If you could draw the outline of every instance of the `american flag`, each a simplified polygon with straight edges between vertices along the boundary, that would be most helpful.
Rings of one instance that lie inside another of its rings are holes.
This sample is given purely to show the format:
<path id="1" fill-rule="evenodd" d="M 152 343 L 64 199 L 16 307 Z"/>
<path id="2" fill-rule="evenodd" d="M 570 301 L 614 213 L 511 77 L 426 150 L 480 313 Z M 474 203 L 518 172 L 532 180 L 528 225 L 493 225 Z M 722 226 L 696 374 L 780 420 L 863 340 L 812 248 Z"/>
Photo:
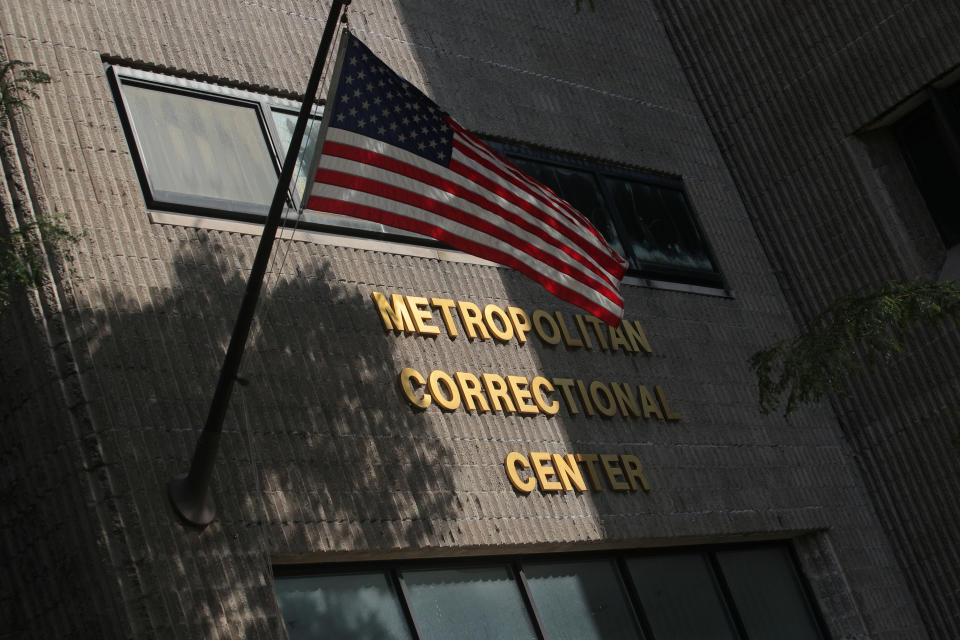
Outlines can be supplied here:
<path id="1" fill-rule="evenodd" d="M 317 169 L 305 210 L 346 215 L 429 236 L 459 250 L 519 270 L 557 296 L 584 309 L 613 326 L 619 325 L 624 306 L 618 289 L 627 265 L 584 216 L 543 185 L 519 170 L 458 124 L 420 91 L 389 68 L 351 33 L 341 50 L 340 74 L 331 87 L 325 117 L 326 135 L 320 148 Z"/>

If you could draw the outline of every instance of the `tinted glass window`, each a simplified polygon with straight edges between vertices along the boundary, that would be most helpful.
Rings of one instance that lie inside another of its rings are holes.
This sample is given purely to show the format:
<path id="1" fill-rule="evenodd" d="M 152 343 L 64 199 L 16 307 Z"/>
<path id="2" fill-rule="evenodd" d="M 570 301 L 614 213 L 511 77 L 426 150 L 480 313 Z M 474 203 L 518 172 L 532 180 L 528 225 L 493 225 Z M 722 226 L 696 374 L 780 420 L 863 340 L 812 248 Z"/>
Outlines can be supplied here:
<path id="1" fill-rule="evenodd" d="M 369 573 L 288 578 L 277 581 L 277 597 L 290 640 L 322 638 L 338 638 L 360 640 L 405 640 L 411 637 L 397 598 L 383 573 Z"/>
<path id="2" fill-rule="evenodd" d="M 424 640 L 455 638 L 470 640 L 509 638 L 514 639 L 535 639 L 536 635 L 523 603 L 521 594 L 513 577 L 506 567 L 484 567 L 486 568 L 410 571 L 403 573 L 412 611 Z"/>
<path id="3" fill-rule="evenodd" d="M 624 250 L 614 224 L 607 210 L 595 176 L 589 172 L 531 161 L 520 158 L 513 158 L 512 162 L 523 171 L 545 185 L 587 217 L 590 221 L 602 234 L 611 247 L 623 256 Z"/>
<path id="4" fill-rule="evenodd" d="M 689 214 L 689 209 L 681 192 L 626 179 L 604 176 L 603 181 L 612 196 L 614 206 L 625 229 L 624 242 L 630 247 L 629 256 L 635 269 L 642 270 L 645 264 L 650 263 L 685 269 L 712 271 L 713 267 L 704 242 Z"/>
<path id="5" fill-rule="evenodd" d="M 536 151 L 506 144 L 492 143 L 495 148 L 523 171 L 547 186 L 585 215 L 602 234 L 611 247 L 626 258 L 632 273 L 649 278 L 685 282 L 710 286 L 722 286 L 722 279 L 689 203 L 678 179 L 653 176 L 621 168 L 589 163 L 553 153 Z"/>
<path id="6" fill-rule="evenodd" d="M 375 638 L 462 638 L 470 640 L 524 639 L 542 637 L 554 640 L 653 640 L 698 639 L 723 640 L 755 639 L 822 640 L 824 636 L 787 544 L 759 545 L 671 551 L 540 556 L 510 561 L 495 558 L 458 568 L 431 562 L 399 562 L 346 572 L 342 566 L 331 567 L 332 572 L 311 577 L 276 577 L 277 597 L 291 638 L 321 637 L 348 640 Z"/>
<path id="7" fill-rule="evenodd" d="M 649 624 L 657 638 L 709 638 L 715 640 L 736 640 L 737 636 L 704 553 L 690 553 L 647 556 L 628 559 L 627 563 L 631 578 L 641 601 Z"/>
<path id="8" fill-rule="evenodd" d="M 640 637 L 631 608 L 613 563 L 609 561 L 538 563 L 523 565 L 532 597 L 548 637 L 552 640 L 632 640 Z"/>
<path id="9" fill-rule="evenodd" d="M 951 247 L 960 243 L 960 175 L 957 164 L 960 160 L 953 157 L 950 152 L 947 138 L 950 130 L 940 122 L 933 105 L 928 102 L 895 125 L 893 130 L 904 154 L 905 159 L 936 226 L 946 246 Z M 945 116 L 958 119 L 956 101 L 945 101 Z"/>
<path id="10" fill-rule="evenodd" d="M 717 558 L 750 640 L 818 640 L 822 638 L 809 606 L 788 552 L 780 547 L 759 548 L 717 552 Z"/>

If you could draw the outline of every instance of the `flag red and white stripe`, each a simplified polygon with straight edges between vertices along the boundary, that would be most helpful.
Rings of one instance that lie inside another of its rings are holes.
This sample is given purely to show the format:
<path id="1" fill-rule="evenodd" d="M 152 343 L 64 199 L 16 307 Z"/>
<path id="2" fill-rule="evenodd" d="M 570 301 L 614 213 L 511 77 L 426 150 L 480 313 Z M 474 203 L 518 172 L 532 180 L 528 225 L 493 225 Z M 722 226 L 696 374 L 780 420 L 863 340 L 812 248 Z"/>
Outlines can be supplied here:
<path id="1" fill-rule="evenodd" d="M 429 236 L 467 253 L 519 270 L 557 296 L 580 307 L 616 327 L 624 311 L 619 286 L 627 265 L 582 214 L 534 179 L 526 175 L 435 107 L 426 97 L 387 68 L 355 38 L 347 52 L 361 52 L 374 60 L 354 56 L 351 69 L 346 62 L 329 104 L 334 103 L 313 182 L 305 209 L 350 216 Z M 357 79 L 383 79 L 388 72 L 394 76 L 386 83 L 367 82 L 364 89 L 354 89 Z M 390 82 L 403 81 L 402 94 Z M 397 97 L 406 109 L 389 105 Z"/>

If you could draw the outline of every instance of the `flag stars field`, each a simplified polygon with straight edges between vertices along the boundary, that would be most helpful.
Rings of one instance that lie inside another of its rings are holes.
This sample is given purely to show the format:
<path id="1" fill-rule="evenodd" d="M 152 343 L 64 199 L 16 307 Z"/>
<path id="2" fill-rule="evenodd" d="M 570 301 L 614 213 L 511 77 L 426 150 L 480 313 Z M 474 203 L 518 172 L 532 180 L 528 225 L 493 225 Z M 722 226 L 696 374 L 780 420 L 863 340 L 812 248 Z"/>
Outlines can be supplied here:
<path id="1" fill-rule="evenodd" d="M 627 263 L 610 248 L 585 217 L 544 186 L 523 173 L 450 118 L 425 95 L 386 66 L 350 33 L 345 35 L 346 64 L 333 82 L 328 104 L 332 106 L 325 140 L 321 144 L 317 172 L 305 209 L 356 217 L 436 238 L 454 248 L 517 269 L 559 297 L 581 307 L 616 326 L 623 313 L 619 287 Z"/>

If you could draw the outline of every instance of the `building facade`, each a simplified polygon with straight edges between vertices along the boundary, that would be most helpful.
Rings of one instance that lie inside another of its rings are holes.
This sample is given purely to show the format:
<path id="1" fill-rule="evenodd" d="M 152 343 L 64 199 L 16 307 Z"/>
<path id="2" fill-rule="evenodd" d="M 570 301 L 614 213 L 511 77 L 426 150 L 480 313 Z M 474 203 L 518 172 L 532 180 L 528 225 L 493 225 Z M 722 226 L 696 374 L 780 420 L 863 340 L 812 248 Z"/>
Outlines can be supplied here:
<path id="1" fill-rule="evenodd" d="M 212 483 L 217 519 L 202 529 L 181 521 L 166 495 L 169 479 L 186 471 L 212 395 L 275 181 L 330 4 L 285 0 L 243 2 L 0 0 L 2 59 L 26 61 L 54 77 L 28 109 L 13 113 L 2 134 L 4 226 L 56 215 L 79 237 L 67 262 L 51 252 L 40 288 L 22 294 L 0 319 L 3 494 L 0 637 L 270 638 L 337 637 L 953 638 L 959 623 L 956 523 L 956 327 L 921 329 L 904 361 L 853 384 L 853 395 L 783 417 L 759 412 L 748 355 L 792 333 L 834 297 L 878 279 L 941 275 L 954 245 L 947 193 L 928 187 L 913 126 L 949 132 L 958 13 L 938 3 L 852 3 L 852 9 L 634 0 L 596 3 L 595 12 L 556 2 L 353 0 L 346 24 L 373 52 L 491 146 L 578 206 L 629 260 L 624 327 L 608 329 L 513 271 L 374 224 L 295 212 L 308 181 L 301 161 L 225 426 Z"/>

